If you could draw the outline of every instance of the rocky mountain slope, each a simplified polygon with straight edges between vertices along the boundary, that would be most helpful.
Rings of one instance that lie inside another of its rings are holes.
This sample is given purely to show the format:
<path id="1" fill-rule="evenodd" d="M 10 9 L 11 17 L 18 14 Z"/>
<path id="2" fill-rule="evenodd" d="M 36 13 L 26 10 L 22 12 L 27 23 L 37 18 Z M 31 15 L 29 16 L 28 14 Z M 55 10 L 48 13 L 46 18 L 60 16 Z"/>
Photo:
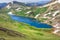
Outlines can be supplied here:
<path id="1" fill-rule="evenodd" d="M 52 24 L 52 21 L 54 24 L 56 20 L 54 21 L 55 20 L 51 21 L 52 18 L 59 17 L 58 15 L 60 15 L 60 13 L 59 13 L 55 16 L 53 17 L 54 12 L 56 12 L 59 8 L 58 7 L 55 9 L 56 6 L 54 5 L 50 7 L 42 8 L 32 7 L 34 9 L 29 8 L 31 7 L 25 7 L 24 9 L 19 9 L 17 12 L 15 8 L 13 9 L 14 8 L 7 9 L 6 7 L 0 10 L 0 39 L 3 40 L 1 39 L 8 40 L 60 40 L 60 36 L 55 35 L 52 33 L 53 29 L 51 28 L 52 29 L 48 28 L 49 29 L 45 28 L 38 28 L 31 26 L 28 24 L 23 23 L 12 20 L 8 14 L 6 14 L 10 11 L 11 11 L 15 14 L 19 16 L 23 16 L 30 17 L 34 18 L 37 14 L 42 14 L 36 19 L 42 22 L 44 22 L 48 24 Z M 47 14 L 49 15 L 45 16 L 49 18 L 44 18 L 45 13 L 46 14 Z M 31 11 L 32 9 L 32 12 L 28 14 L 24 14 L 27 13 L 29 11 Z M 19 5 L 17 9 L 21 7 Z M 49 10 L 46 12 L 44 11 Z M 15 4 L 14 4 L 15 6 L 17 5 Z M 51 13 L 52 14 L 49 13 L 50 11 Z M 34 12 L 34 16 L 33 14 Z M 59 4 L 58 3 L 58 5 L 59 5 Z M 52 7 L 53 7 L 53 8 L 52 9 Z M 21 11 L 20 12 L 20 10 L 21 10 Z M 47 21 L 49 22 L 46 22 Z"/>

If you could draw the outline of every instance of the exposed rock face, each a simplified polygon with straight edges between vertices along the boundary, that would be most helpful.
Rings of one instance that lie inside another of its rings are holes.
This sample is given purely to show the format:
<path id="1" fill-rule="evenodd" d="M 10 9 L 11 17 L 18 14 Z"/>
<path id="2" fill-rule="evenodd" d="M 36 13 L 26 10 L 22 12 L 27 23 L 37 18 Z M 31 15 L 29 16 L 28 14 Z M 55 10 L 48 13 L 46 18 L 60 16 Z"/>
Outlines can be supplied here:
<path id="1" fill-rule="evenodd" d="M 55 22 L 56 22 L 54 26 L 53 25 L 54 29 L 54 32 L 52 33 L 59 35 L 60 35 L 60 16 L 58 16 L 55 18 Z"/>
<path id="2" fill-rule="evenodd" d="M 6 32 L 8 34 L 6 35 L 17 37 L 17 36 L 21 37 L 25 37 L 25 35 L 21 33 L 14 31 L 4 28 L 0 27 L 0 31 Z"/>

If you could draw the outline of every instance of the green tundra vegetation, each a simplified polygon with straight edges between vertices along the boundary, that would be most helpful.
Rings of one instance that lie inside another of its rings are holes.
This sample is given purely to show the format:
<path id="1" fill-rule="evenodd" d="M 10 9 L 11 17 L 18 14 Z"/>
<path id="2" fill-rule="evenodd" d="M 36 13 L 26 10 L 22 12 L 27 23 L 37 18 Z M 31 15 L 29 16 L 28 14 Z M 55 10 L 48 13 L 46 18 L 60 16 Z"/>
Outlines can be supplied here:
<path id="1" fill-rule="evenodd" d="M 19 12 L 15 11 L 16 16 L 17 15 L 22 16 L 26 16 L 28 14 L 24 14 L 28 12 L 28 11 L 32 11 L 33 13 L 29 15 L 35 16 L 38 14 L 44 13 L 47 9 L 46 7 L 44 8 L 35 8 L 31 7 L 33 8 L 27 10 L 26 8 L 26 10 L 22 9 L 22 11 L 17 11 Z M 33 14 L 34 14 L 35 15 L 33 15 Z"/>
<path id="2" fill-rule="evenodd" d="M 9 15 L 7 14 L 8 11 L 5 10 L 0 10 L 0 28 L 2 28 L 2 30 L 0 29 L 0 38 L 4 38 L 5 40 L 60 40 L 60 37 L 51 33 L 52 30 L 52 28 L 37 28 L 24 23 L 18 22 L 13 20 L 9 17 Z M 5 28 L 3 29 L 3 28 Z M 5 29 L 5 31 L 4 30 Z M 15 32 L 13 33 L 13 32 Z M 3 12 L 2 12 L 3 11 Z M 17 36 L 16 36 L 17 35 Z M 20 35 L 20 36 L 19 36 Z"/>

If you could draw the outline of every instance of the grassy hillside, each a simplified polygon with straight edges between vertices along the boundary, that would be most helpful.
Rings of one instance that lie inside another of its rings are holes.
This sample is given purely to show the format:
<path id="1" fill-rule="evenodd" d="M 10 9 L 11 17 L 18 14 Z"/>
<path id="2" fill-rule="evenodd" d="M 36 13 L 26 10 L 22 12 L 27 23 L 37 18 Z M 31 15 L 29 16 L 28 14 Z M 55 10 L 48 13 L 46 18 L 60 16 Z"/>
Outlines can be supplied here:
<path id="1" fill-rule="evenodd" d="M 36 28 L 27 24 L 18 22 L 13 20 L 8 16 L 10 15 L 7 15 L 7 12 L 2 13 L 1 11 L 0 13 L 0 28 L 3 27 L 1 28 L 5 28 L 5 31 L 2 31 L 3 29 L 2 30 L 0 29 L 0 38 L 4 38 L 6 40 L 60 40 L 60 37 L 55 35 L 51 33 L 51 29 L 46 29 L 48 28 L 44 29 L 46 28 Z M 16 37 L 16 35 L 17 35 L 17 36 Z M 22 36 L 19 36 L 20 35 Z"/>

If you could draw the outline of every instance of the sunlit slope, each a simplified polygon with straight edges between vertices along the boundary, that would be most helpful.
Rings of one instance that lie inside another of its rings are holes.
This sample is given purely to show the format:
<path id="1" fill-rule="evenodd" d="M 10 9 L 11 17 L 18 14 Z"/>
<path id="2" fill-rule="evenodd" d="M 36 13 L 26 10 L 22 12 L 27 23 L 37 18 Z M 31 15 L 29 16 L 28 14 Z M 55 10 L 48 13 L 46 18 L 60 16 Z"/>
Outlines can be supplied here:
<path id="1" fill-rule="evenodd" d="M 0 13 L 0 28 L 3 27 L 1 28 L 8 29 L 6 31 L 2 31 L 3 29 L 2 30 L 0 29 L 0 38 L 4 38 L 6 40 L 60 40 L 60 37 L 55 35 L 51 33 L 51 29 L 41 28 L 43 29 L 39 28 L 36 28 L 27 24 L 18 22 L 13 20 L 9 17 L 10 16 L 6 14 L 8 13 Z M 16 36 L 16 34 L 17 34 L 17 35 Z M 20 35 L 22 36 L 19 36 Z"/>

